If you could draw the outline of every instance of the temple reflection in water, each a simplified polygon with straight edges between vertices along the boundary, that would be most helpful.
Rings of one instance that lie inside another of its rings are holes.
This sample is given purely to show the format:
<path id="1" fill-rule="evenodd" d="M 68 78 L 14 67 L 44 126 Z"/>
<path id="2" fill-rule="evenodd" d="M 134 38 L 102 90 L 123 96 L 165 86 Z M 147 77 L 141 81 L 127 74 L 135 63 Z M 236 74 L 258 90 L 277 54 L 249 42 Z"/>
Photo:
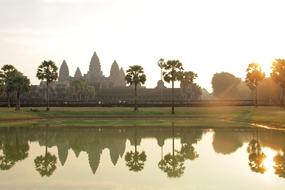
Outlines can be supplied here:
<path id="1" fill-rule="evenodd" d="M 85 152 L 88 156 L 89 165 L 93 174 L 95 174 L 100 164 L 101 155 L 104 149 L 108 149 L 110 154 L 110 159 L 114 167 L 121 158 L 130 171 L 135 172 L 139 172 L 143 170 L 145 164 L 152 155 L 147 155 L 145 151 L 137 148 L 143 139 L 153 138 L 157 140 L 157 144 L 152 146 L 159 146 L 161 150 L 161 159 L 157 161 L 157 167 L 169 177 L 181 177 L 187 169 L 185 165 L 186 160 L 193 162 L 200 157 L 199 151 L 194 147 L 198 142 L 202 140 L 204 134 L 213 133 L 212 147 L 217 154 L 224 155 L 232 154 L 246 144 L 247 148 L 248 163 L 244 163 L 254 172 L 259 173 L 265 173 L 267 169 L 265 163 L 266 157 L 265 146 L 275 151 L 273 168 L 276 175 L 280 177 L 285 177 L 285 132 L 281 131 L 253 128 L 222 128 L 218 129 L 196 128 L 184 128 L 173 126 L 159 128 L 155 127 L 101 128 L 77 128 L 39 127 L 22 128 L 12 127 L 4 127 L 0 128 L 0 170 L 4 171 L 12 168 L 18 163 L 29 157 L 29 144 L 38 142 L 42 149 L 42 154 L 34 158 L 34 162 L 35 170 L 42 176 L 51 176 L 55 173 L 59 162 L 62 168 L 68 159 L 69 150 L 72 150 L 78 158 L 81 152 Z M 172 144 L 171 150 L 164 150 L 164 145 L 166 140 L 170 140 Z M 134 149 L 126 153 L 126 144 L 128 140 Z M 58 151 L 57 155 L 50 153 L 48 149 L 56 147 Z M 163 152 L 171 152 L 166 154 Z"/>

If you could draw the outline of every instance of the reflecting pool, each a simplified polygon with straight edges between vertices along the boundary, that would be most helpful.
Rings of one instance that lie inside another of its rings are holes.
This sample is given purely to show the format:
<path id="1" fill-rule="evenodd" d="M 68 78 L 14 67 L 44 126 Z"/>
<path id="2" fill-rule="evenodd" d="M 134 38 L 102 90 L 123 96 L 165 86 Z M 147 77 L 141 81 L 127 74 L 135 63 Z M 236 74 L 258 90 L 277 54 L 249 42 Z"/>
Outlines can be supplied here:
<path id="1" fill-rule="evenodd" d="M 6 190 L 13 189 L 50 189 L 75 190 L 82 189 L 119 190 L 133 189 L 152 190 L 168 190 L 185 189 L 189 190 L 226 189 L 232 189 L 285 190 L 285 131 L 246 127 L 218 128 L 198 128 L 177 127 L 173 125 L 164 127 L 127 127 L 123 128 L 115 127 L 100 128 L 74 127 L 53 127 L 49 126 L 39 127 L 0 127 L 0 188 Z"/>

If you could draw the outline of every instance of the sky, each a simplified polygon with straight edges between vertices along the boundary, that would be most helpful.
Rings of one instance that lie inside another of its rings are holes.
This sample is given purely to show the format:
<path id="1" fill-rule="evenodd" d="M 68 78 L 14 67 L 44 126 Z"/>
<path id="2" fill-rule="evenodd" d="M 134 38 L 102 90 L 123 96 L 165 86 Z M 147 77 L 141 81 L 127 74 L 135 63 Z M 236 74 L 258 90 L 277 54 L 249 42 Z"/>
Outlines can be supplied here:
<path id="1" fill-rule="evenodd" d="M 64 59 L 67 63 L 72 76 L 78 66 L 84 74 L 88 71 L 91 57 L 95 50 L 99 57 L 104 75 L 109 77 L 111 65 L 115 59 L 125 70 L 131 65 L 137 64 L 143 66 L 147 77 L 146 86 L 151 88 L 155 86 L 160 77 L 160 70 L 156 63 L 161 57 L 167 60 L 178 59 L 183 63 L 185 70 L 190 70 L 198 73 L 197 83 L 211 92 L 211 81 L 213 74 L 224 71 L 232 73 L 238 77 L 244 79 L 247 65 L 252 62 L 258 62 L 269 77 L 271 62 L 277 58 L 285 58 L 285 26 L 284 22 L 285 14 L 285 2 L 281 0 L 0 0 L 0 66 L 7 64 L 12 64 L 31 79 L 32 84 L 39 84 L 36 75 L 37 66 L 44 60 L 53 60 L 59 67 Z"/>

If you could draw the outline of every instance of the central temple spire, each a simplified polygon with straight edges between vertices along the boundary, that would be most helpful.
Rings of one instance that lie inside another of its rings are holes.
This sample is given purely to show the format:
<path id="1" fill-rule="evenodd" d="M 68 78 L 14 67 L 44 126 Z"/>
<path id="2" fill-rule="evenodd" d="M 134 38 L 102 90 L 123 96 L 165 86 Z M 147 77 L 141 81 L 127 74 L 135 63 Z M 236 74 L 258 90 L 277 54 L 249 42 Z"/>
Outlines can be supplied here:
<path id="1" fill-rule="evenodd" d="M 103 77 L 103 74 L 101 68 L 101 64 L 98 56 L 96 52 L 95 51 L 91 59 L 89 67 L 89 72 L 93 74 L 96 77 L 94 78 L 99 78 Z"/>
<path id="2" fill-rule="evenodd" d="M 96 52 L 95 51 L 91 59 L 89 67 L 89 70 L 87 74 L 86 78 L 89 83 L 90 84 L 98 86 L 100 86 L 100 82 L 101 84 L 104 77 L 101 68 L 101 64 Z"/>

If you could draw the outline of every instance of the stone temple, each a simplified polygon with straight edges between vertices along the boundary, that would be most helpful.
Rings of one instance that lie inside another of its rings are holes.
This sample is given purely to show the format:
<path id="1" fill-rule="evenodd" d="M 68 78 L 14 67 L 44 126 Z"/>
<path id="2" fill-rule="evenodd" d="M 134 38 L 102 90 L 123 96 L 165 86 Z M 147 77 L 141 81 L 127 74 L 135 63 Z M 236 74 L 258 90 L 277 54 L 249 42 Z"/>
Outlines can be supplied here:
<path id="1" fill-rule="evenodd" d="M 89 71 L 85 74 L 83 74 L 78 66 L 74 75 L 70 77 L 70 74 L 67 62 L 64 60 L 59 70 L 59 80 L 51 84 L 50 94 L 51 102 L 53 102 L 60 105 L 64 103 L 69 104 L 75 103 L 80 105 L 99 104 L 132 104 L 134 100 L 134 88 L 126 85 L 125 78 L 125 73 L 123 68 L 119 66 L 116 61 L 113 62 L 110 69 L 110 73 L 108 77 L 105 77 L 101 69 L 101 63 L 96 51 L 92 57 L 89 64 Z M 155 88 L 146 88 L 142 86 L 139 86 L 138 91 L 138 104 L 171 104 L 171 88 L 166 88 L 163 81 L 159 80 Z M 201 89 L 194 83 L 187 88 L 175 88 L 174 92 L 175 94 L 175 102 L 179 104 L 184 104 L 190 101 L 199 100 L 201 96 Z M 95 91 L 95 95 L 78 101 L 74 96 L 70 96 L 69 88 L 72 81 L 83 79 L 90 86 L 94 87 Z M 46 86 L 43 82 L 39 85 L 33 85 L 30 92 L 29 92 L 27 100 L 33 104 L 39 105 L 40 104 L 45 104 L 45 90 Z"/>
<path id="2" fill-rule="evenodd" d="M 66 85 L 66 87 L 68 87 L 70 82 L 71 81 L 75 79 L 85 79 L 89 85 L 94 86 L 96 90 L 97 89 L 108 88 L 121 88 L 126 87 L 125 76 L 125 74 L 123 68 L 119 68 L 119 66 L 116 60 L 112 64 L 109 77 L 105 77 L 101 69 L 101 64 L 98 56 L 96 52 L 94 52 L 89 65 L 89 69 L 87 73 L 88 74 L 82 75 L 80 68 L 78 67 L 73 77 L 72 78 L 69 74 L 69 69 L 67 64 L 65 60 L 63 62 L 60 68 L 59 73 L 58 84 L 61 85 Z"/>

